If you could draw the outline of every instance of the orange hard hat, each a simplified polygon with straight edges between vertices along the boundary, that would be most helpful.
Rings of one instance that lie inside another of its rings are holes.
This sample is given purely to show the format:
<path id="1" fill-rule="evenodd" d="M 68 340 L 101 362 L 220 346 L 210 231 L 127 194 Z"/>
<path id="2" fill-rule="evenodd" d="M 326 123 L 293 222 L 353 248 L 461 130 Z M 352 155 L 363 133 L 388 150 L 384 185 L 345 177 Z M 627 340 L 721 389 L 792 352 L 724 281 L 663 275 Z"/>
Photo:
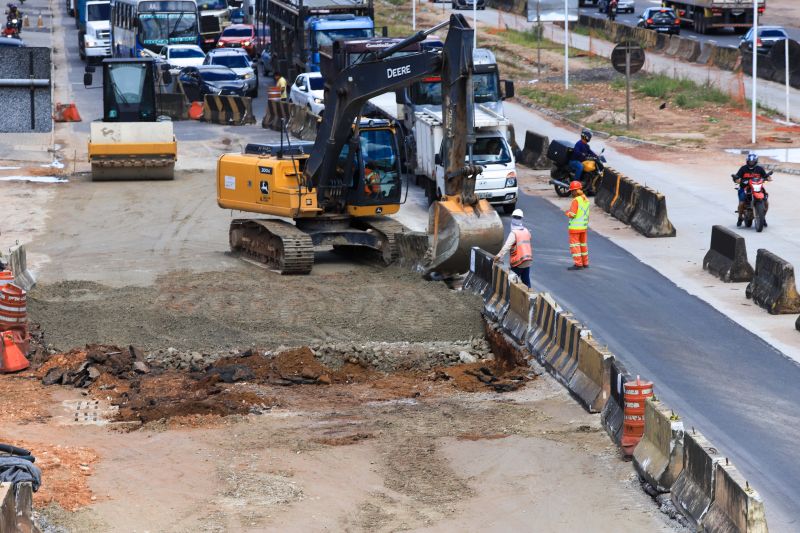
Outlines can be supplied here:
<path id="1" fill-rule="evenodd" d="M 577 190 L 581 190 L 582 189 L 582 185 L 580 181 L 575 180 L 575 181 L 570 182 L 569 189 L 571 191 Z"/>

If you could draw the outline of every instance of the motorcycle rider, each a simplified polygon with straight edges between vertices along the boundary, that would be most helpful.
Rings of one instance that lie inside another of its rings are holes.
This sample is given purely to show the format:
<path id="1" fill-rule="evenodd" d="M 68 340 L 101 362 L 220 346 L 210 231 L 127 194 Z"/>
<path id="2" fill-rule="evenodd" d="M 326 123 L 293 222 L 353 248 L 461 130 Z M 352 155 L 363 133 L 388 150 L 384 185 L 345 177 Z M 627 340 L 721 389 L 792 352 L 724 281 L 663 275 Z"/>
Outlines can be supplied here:
<path id="1" fill-rule="evenodd" d="M 7 16 L 7 24 L 12 22 L 12 21 L 16 20 L 17 31 L 21 31 L 22 23 L 22 17 L 21 13 L 16 5 L 12 3 L 8 3 L 6 8 L 8 8 L 6 12 Z"/>
<path id="2" fill-rule="evenodd" d="M 610 0 L 607 5 L 607 15 L 609 20 L 614 21 L 616 17 L 618 4 L 618 0 Z"/>
<path id="3" fill-rule="evenodd" d="M 570 168 L 574 170 L 575 174 L 573 179 L 580 182 L 583 171 L 583 161 L 584 161 L 591 157 L 595 158 L 599 157 L 590 149 L 589 143 L 592 137 L 592 132 L 586 128 L 582 130 L 580 139 L 576 144 L 571 154 L 569 164 Z"/>
<path id="4" fill-rule="evenodd" d="M 746 159 L 746 164 L 741 167 L 733 177 L 733 181 L 739 185 L 738 195 L 739 202 L 737 211 L 738 215 L 737 223 L 737 227 L 742 226 L 744 213 L 746 196 L 746 189 L 749 184 L 750 179 L 759 177 L 765 182 L 771 180 L 768 173 L 762 166 L 758 165 L 758 156 L 754 153 L 749 153 Z M 766 189 L 764 189 L 765 197 L 764 203 L 765 213 L 768 212 L 769 204 Z M 767 225 L 765 220 L 765 226 Z"/>

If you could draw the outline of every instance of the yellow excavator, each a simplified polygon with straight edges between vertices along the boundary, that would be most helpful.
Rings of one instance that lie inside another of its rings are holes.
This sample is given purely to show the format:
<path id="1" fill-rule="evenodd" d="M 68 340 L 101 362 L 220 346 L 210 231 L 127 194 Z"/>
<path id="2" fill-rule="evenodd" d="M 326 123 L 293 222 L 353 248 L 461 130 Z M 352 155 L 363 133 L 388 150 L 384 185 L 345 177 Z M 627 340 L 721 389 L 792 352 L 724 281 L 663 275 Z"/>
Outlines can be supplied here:
<path id="1" fill-rule="evenodd" d="M 470 251 L 474 245 L 495 252 L 502 246 L 503 228 L 499 215 L 489 203 L 475 196 L 475 178 L 483 169 L 472 163 L 472 147 L 475 141 L 472 81 L 473 32 L 462 15 L 452 15 L 449 20 L 387 47 L 376 41 L 375 51 L 359 55 L 355 63 L 347 52 L 347 41 L 335 41 L 330 56 L 320 64 L 325 83 L 325 111 L 313 147 L 285 142 L 278 145 L 249 145 L 243 154 L 224 154 L 217 162 L 217 197 L 219 207 L 282 218 L 234 219 L 229 232 L 231 250 L 262 262 L 284 274 L 306 274 L 311 271 L 315 247 L 365 247 L 379 251 L 388 262 L 397 256 L 395 238 L 407 229 L 386 215 L 397 213 L 401 204 L 401 162 L 392 123 L 360 118 L 363 105 L 372 97 L 400 89 L 433 74 L 441 74 L 443 89 L 443 112 L 445 168 L 445 190 L 443 198 L 430 206 L 428 230 L 430 246 L 425 271 L 446 274 L 464 273 L 468 268 Z M 443 48 L 412 48 L 432 33 L 447 27 L 447 36 Z"/>
<path id="2" fill-rule="evenodd" d="M 152 58 L 109 58 L 102 61 L 103 97 L 103 120 L 91 122 L 88 146 L 88 155 L 92 171 L 92 180 L 174 179 L 174 168 L 177 157 L 177 145 L 171 121 L 158 116 L 156 88 L 158 81 L 157 65 Z M 84 77 L 84 85 L 90 88 L 95 67 L 87 65 Z"/>

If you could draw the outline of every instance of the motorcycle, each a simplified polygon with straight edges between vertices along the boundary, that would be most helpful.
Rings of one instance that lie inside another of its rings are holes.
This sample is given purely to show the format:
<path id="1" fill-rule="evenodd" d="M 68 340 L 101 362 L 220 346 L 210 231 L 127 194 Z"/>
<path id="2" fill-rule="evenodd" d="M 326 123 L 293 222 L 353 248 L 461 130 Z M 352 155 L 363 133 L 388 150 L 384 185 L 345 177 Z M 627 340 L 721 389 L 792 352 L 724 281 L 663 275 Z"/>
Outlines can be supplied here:
<path id="1" fill-rule="evenodd" d="M 10 19 L 6 24 L 6 25 L 2 32 L 2 37 L 9 37 L 19 39 L 21 39 L 17 22 L 17 19 Z"/>
<path id="2" fill-rule="evenodd" d="M 573 148 L 568 142 L 555 140 L 550 143 L 547 156 L 553 163 L 551 170 L 551 178 L 549 183 L 553 185 L 556 193 L 559 197 L 570 197 L 569 183 L 574 178 L 574 171 L 570 166 L 570 158 Z M 582 163 L 584 168 L 581 178 L 582 188 L 589 197 L 596 193 L 600 179 L 603 175 L 606 161 L 603 148 L 598 156 L 589 158 Z"/>
<path id="3" fill-rule="evenodd" d="M 750 228 L 755 221 L 756 232 L 762 232 L 764 227 L 767 225 L 765 218 L 766 212 L 766 192 L 764 188 L 764 179 L 759 177 L 746 180 L 744 185 L 745 191 L 745 206 L 743 216 L 745 227 Z M 767 180 L 774 173 L 770 170 L 767 174 Z M 735 179 L 736 175 L 732 175 Z"/>

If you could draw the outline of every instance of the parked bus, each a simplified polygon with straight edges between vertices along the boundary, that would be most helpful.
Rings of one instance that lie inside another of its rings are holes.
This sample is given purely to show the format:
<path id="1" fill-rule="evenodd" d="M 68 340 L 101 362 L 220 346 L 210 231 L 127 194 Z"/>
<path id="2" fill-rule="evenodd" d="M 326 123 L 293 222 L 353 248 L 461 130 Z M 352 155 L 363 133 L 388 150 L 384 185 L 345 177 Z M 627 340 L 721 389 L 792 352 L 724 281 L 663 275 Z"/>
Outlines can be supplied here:
<path id="1" fill-rule="evenodd" d="M 167 44 L 199 44 L 198 9 L 195 0 L 112 0 L 111 17 L 112 43 L 112 53 L 114 57 L 135 57 L 147 55 L 146 50 L 157 54 Z"/>

